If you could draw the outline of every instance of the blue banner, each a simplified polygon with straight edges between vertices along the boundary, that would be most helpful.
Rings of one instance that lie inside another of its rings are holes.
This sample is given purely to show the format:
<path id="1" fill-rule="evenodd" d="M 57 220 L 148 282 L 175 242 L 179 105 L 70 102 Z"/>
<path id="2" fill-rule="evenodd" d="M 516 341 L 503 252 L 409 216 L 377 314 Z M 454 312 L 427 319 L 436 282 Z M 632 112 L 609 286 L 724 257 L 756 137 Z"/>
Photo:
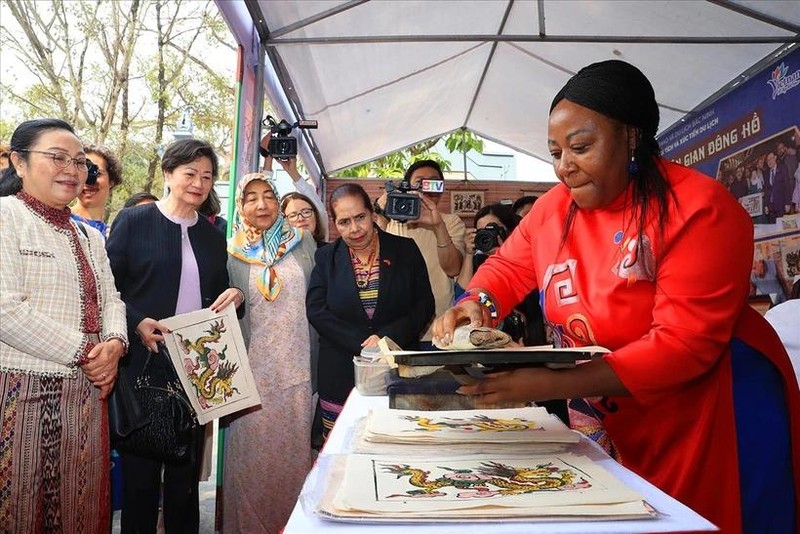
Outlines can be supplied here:
<path id="1" fill-rule="evenodd" d="M 697 170 L 720 181 L 739 201 L 750 214 L 755 225 L 755 254 L 751 283 L 753 294 L 770 294 L 774 303 L 783 302 L 792 284 L 800 275 L 800 171 L 798 165 L 798 154 L 800 147 L 800 50 L 795 50 L 772 63 L 747 81 L 706 107 L 690 114 L 657 137 L 664 157 Z"/>

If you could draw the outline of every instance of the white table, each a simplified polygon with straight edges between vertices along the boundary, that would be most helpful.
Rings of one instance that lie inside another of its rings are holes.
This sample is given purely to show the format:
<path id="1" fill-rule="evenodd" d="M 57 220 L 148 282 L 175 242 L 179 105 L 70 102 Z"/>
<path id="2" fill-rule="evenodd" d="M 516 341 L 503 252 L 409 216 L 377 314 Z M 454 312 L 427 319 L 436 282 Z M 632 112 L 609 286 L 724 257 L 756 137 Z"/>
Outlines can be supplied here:
<path id="1" fill-rule="evenodd" d="M 348 532 L 376 534 L 391 534 L 426 533 L 434 531 L 438 534 L 479 534 L 536 533 L 559 534 L 575 533 L 630 534 L 656 532 L 716 531 L 713 524 L 637 475 L 622 466 L 609 457 L 591 440 L 585 437 L 580 446 L 589 451 L 600 465 L 634 490 L 645 496 L 646 500 L 662 514 L 658 518 L 649 520 L 601 521 L 475 522 L 399 523 L 395 524 L 377 523 L 355 523 L 326 520 L 305 511 L 298 501 L 284 530 L 284 534 L 332 534 Z M 330 435 L 321 455 L 350 453 L 352 433 L 356 421 L 367 414 L 369 409 L 388 408 L 388 397 L 367 397 L 360 395 L 354 388 Z M 316 464 L 308 478 L 316 477 Z"/>

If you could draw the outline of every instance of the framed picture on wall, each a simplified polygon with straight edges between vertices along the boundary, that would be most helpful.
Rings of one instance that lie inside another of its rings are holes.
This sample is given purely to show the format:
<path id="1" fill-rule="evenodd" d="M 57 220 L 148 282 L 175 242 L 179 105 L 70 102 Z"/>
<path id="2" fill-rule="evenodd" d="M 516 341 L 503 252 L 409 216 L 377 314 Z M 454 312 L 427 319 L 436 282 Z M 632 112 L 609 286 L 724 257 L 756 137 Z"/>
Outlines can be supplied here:
<path id="1" fill-rule="evenodd" d="M 463 190 L 461 191 L 451 191 L 451 202 L 450 209 L 451 213 L 461 216 L 472 216 L 480 210 L 484 204 L 484 191 L 469 191 Z"/>

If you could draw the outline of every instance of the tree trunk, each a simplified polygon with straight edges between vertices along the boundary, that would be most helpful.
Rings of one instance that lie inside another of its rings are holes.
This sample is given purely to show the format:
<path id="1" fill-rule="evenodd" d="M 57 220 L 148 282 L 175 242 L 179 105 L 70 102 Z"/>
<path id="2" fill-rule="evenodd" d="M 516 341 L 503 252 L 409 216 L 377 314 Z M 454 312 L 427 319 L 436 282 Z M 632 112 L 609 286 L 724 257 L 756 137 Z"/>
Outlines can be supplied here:
<path id="1" fill-rule="evenodd" d="M 153 151 L 148 167 L 148 178 L 144 190 L 151 194 L 156 179 L 156 175 L 160 161 L 160 157 L 159 150 L 162 145 L 166 111 L 166 79 L 164 57 L 165 38 L 164 37 L 161 16 L 161 12 L 163 5 L 161 2 L 156 2 L 156 18 L 158 41 L 158 73 L 157 77 L 158 85 L 158 105 L 155 137 Z"/>

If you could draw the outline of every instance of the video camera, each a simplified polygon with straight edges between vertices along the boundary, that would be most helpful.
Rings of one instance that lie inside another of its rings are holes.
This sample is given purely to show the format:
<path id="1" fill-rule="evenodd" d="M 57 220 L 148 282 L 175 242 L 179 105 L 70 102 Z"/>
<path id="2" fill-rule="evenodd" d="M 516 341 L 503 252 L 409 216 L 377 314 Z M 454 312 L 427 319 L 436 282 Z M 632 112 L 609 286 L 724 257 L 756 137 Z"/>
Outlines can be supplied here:
<path id="1" fill-rule="evenodd" d="M 410 193 L 410 191 L 418 191 L 422 188 L 411 186 L 408 181 L 402 180 L 395 189 L 393 182 L 389 181 L 386 185 L 387 199 L 384 213 L 387 218 L 403 222 L 416 220 L 420 217 L 421 203 L 421 199 L 417 193 Z"/>
<path id="2" fill-rule="evenodd" d="M 482 229 L 476 232 L 474 240 L 475 249 L 485 254 L 487 254 L 493 249 L 500 245 L 500 239 L 505 240 L 508 235 L 506 229 L 496 223 L 489 223 Z"/>
<path id="3" fill-rule="evenodd" d="M 271 137 L 266 150 L 260 147 L 260 153 L 265 157 L 271 156 L 280 160 L 287 160 L 297 155 L 297 139 L 291 133 L 293 128 L 308 129 L 315 129 L 319 126 L 316 120 L 299 120 L 293 124 L 288 123 L 284 118 L 277 122 L 272 116 L 267 115 L 262 124 L 269 127 Z"/>
<path id="4" fill-rule="evenodd" d="M 87 179 L 85 183 L 87 185 L 92 186 L 96 184 L 99 177 L 99 167 L 95 164 L 88 158 L 86 161 L 88 171 L 87 175 Z"/>
<path id="5" fill-rule="evenodd" d="M 426 180 L 421 181 L 420 185 L 415 187 L 410 185 L 409 181 L 403 180 L 395 187 L 392 181 L 386 183 L 387 201 L 384 213 L 387 218 L 403 222 L 417 220 L 421 212 L 421 200 L 417 191 L 425 193 L 444 193 L 444 182 L 441 180 Z"/>

